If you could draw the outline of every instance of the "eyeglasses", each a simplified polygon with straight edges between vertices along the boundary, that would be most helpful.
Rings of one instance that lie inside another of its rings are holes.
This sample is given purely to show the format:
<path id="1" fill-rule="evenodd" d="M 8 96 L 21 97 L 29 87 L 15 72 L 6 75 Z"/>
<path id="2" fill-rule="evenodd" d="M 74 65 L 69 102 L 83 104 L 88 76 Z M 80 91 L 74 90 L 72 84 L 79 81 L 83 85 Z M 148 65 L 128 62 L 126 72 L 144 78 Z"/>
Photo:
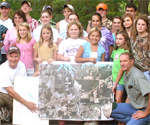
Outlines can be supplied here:
<path id="1" fill-rule="evenodd" d="M 14 17 L 15 21 L 17 19 L 22 19 L 22 17 L 18 16 L 20 17 Z"/>

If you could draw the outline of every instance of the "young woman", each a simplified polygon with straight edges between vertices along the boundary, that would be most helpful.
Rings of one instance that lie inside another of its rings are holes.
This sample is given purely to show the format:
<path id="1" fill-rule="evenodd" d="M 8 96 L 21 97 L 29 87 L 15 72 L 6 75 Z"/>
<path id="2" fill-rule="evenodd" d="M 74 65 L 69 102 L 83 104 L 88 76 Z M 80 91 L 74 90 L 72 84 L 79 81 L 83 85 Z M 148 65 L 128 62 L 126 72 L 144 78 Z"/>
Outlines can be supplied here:
<path id="1" fill-rule="evenodd" d="M 115 16 L 113 19 L 113 29 L 114 29 L 112 33 L 114 41 L 115 41 L 116 34 L 120 29 L 121 31 L 121 17 L 119 16 Z"/>
<path id="2" fill-rule="evenodd" d="M 20 61 L 22 61 L 24 63 L 27 70 L 27 75 L 30 76 L 28 75 L 32 76 L 34 72 L 34 68 L 33 55 L 33 47 L 36 42 L 34 38 L 31 37 L 30 27 L 29 27 L 28 23 L 23 22 L 25 23 L 20 23 L 17 30 L 17 38 L 15 42 L 14 43 L 20 50 L 21 54 Z"/>
<path id="3" fill-rule="evenodd" d="M 56 44 L 54 43 L 53 42 L 53 33 L 51 28 L 49 24 L 47 24 L 43 26 L 41 30 L 41 33 L 39 42 L 34 45 L 34 58 L 36 66 L 35 65 L 36 69 L 36 71 L 39 69 L 38 64 L 44 62 L 42 61 L 47 61 L 48 63 L 48 64 L 54 61 L 55 59 L 56 61 L 56 57 L 57 51 L 58 49 Z"/>
<path id="4" fill-rule="evenodd" d="M 74 21 L 70 22 L 67 26 L 67 38 L 60 43 L 59 45 L 59 49 L 57 55 L 57 60 L 64 61 L 70 61 L 74 62 L 75 61 L 75 57 L 79 48 L 80 45 L 86 42 L 87 41 L 83 39 L 83 31 L 81 23 Z"/>
<path id="5" fill-rule="evenodd" d="M 114 41 L 112 35 L 112 33 L 107 29 L 103 27 L 102 26 L 102 18 L 100 14 L 98 13 L 94 13 L 92 16 L 91 20 L 92 22 L 92 26 L 99 29 L 101 32 L 102 36 L 99 42 L 99 46 L 100 44 L 103 48 L 104 46 L 105 52 L 105 61 L 109 61 L 110 60 L 110 56 L 112 52 L 113 48 Z"/>
<path id="6" fill-rule="evenodd" d="M 130 39 L 132 34 L 131 34 L 133 27 L 134 21 L 132 15 L 128 13 L 127 13 L 123 15 L 122 18 L 122 29 L 125 30 L 128 34 L 128 35 Z"/>
<path id="7" fill-rule="evenodd" d="M 39 42 L 41 33 L 42 26 L 46 24 L 49 24 L 50 26 L 50 20 L 52 19 L 52 15 L 51 12 L 46 9 L 47 10 L 43 10 L 41 13 L 41 21 L 42 25 L 38 26 L 37 28 L 33 30 L 33 36 L 36 40 L 36 42 Z M 51 26 L 51 27 L 53 34 L 53 42 L 57 42 L 58 32 L 56 29 Z"/>
<path id="8" fill-rule="evenodd" d="M 147 16 L 148 15 L 139 15 L 136 20 L 135 23 L 135 25 L 133 29 L 132 36 L 131 41 L 130 39 L 131 47 L 131 51 L 133 55 L 134 59 L 134 65 L 140 70 L 144 73 L 150 83 L 150 73 L 149 75 L 150 71 L 150 22 Z"/>
<path id="9" fill-rule="evenodd" d="M 113 60 L 113 64 L 112 73 L 114 85 L 112 91 L 113 89 L 114 94 L 116 94 L 116 97 L 117 103 L 121 103 L 122 101 L 124 89 L 123 73 L 123 71 L 121 69 L 120 62 L 120 58 L 119 58 L 122 53 L 125 52 L 129 52 L 130 50 L 130 44 L 128 34 L 127 35 L 126 31 L 121 31 L 117 32 L 116 36 L 116 40 L 114 49 L 112 53 L 111 57 Z"/>
<path id="10" fill-rule="evenodd" d="M 90 41 L 91 42 L 87 42 L 81 45 L 76 56 L 75 60 L 77 63 L 81 63 L 88 62 L 96 63 L 96 61 L 105 61 L 105 50 L 102 46 L 101 47 L 98 43 L 101 37 L 101 33 L 99 29 L 95 28 L 92 28 L 89 33 L 88 37 Z"/>
<path id="11" fill-rule="evenodd" d="M 18 10 L 14 13 L 13 18 L 13 20 L 12 18 L 14 25 L 14 27 L 8 30 L 5 36 L 4 43 L 4 48 L 6 53 L 7 53 L 9 48 L 16 39 L 17 37 L 17 29 L 20 23 L 28 21 L 26 19 L 26 17 L 23 11 L 22 10 Z"/>

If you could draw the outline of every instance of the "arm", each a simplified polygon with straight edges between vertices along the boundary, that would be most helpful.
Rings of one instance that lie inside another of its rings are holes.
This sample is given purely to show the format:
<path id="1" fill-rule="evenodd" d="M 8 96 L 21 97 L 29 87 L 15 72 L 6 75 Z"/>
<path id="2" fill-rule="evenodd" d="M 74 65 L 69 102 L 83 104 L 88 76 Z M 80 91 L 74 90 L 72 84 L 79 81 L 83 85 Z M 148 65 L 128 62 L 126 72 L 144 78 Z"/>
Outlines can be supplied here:
<path id="1" fill-rule="evenodd" d="M 38 52 L 35 48 L 34 51 L 34 61 L 39 62 L 37 63 L 42 63 L 43 62 L 41 58 L 39 57 L 38 56 Z"/>
<path id="2" fill-rule="evenodd" d="M 91 41 L 88 39 L 88 37 L 83 38 L 87 41 Z"/>
<path id="3" fill-rule="evenodd" d="M 55 50 L 54 53 L 53 58 L 54 56 L 54 59 L 50 58 L 48 60 L 48 64 L 49 64 L 56 60 L 57 56 L 56 57 L 57 53 L 57 50 Z"/>
<path id="4" fill-rule="evenodd" d="M 105 61 L 105 53 L 103 53 L 101 59 L 103 61 Z"/>
<path id="5" fill-rule="evenodd" d="M 60 61 L 70 61 L 70 58 L 68 57 L 64 57 L 63 54 L 58 54 L 57 52 L 57 60 Z"/>
<path id="6" fill-rule="evenodd" d="M 96 59 L 94 58 L 81 58 L 84 51 L 84 50 L 83 46 L 80 46 L 77 53 L 75 58 L 75 62 L 80 63 L 89 62 L 93 62 L 95 64 L 96 63 Z"/>
<path id="7" fill-rule="evenodd" d="M 90 29 L 90 25 L 89 22 L 86 30 L 87 33 L 89 33 L 91 28 Z"/>
<path id="8" fill-rule="evenodd" d="M 108 55 L 111 55 L 113 50 L 113 45 L 110 45 L 109 48 L 109 52 L 110 54 Z"/>
<path id="9" fill-rule="evenodd" d="M 60 42 L 64 39 L 58 38 L 57 41 L 57 46 L 59 46 Z"/>
<path id="10" fill-rule="evenodd" d="M 119 82 L 124 72 L 121 68 L 118 73 L 117 78 L 114 85 L 112 89 L 113 93 L 116 94 L 116 91 L 115 93 L 117 85 Z"/>
<path id="11" fill-rule="evenodd" d="M 135 113 L 132 115 L 132 119 L 133 118 L 137 120 L 138 119 L 145 118 L 148 114 L 149 116 L 150 110 L 150 93 L 148 93 L 149 101 L 148 99 L 148 104 L 145 111 L 139 110 Z"/>
<path id="12" fill-rule="evenodd" d="M 26 101 L 26 100 L 21 97 L 18 93 L 14 91 L 12 87 L 5 87 L 6 90 L 10 96 L 11 96 L 18 101 L 23 104 L 33 113 L 39 110 L 37 109 L 39 108 L 37 108 L 35 103 Z"/>
<path id="13" fill-rule="evenodd" d="M 8 41 L 9 35 L 9 29 L 6 33 L 3 43 L 4 43 L 4 47 L 6 54 L 8 52 L 9 46 L 9 39 Z"/>
<path id="14" fill-rule="evenodd" d="M 37 51 L 34 47 L 34 57 L 35 67 L 35 71 L 37 71 L 38 67 L 38 63 L 42 63 L 43 62 L 41 58 L 38 58 L 38 49 Z"/>
<path id="15" fill-rule="evenodd" d="M 2 35 L 2 40 L 4 40 L 6 33 L 5 33 L 3 34 Z"/>
<path id="16" fill-rule="evenodd" d="M 56 24 L 56 28 L 58 31 L 59 33 L 60 22 L 57 22 Z"/>

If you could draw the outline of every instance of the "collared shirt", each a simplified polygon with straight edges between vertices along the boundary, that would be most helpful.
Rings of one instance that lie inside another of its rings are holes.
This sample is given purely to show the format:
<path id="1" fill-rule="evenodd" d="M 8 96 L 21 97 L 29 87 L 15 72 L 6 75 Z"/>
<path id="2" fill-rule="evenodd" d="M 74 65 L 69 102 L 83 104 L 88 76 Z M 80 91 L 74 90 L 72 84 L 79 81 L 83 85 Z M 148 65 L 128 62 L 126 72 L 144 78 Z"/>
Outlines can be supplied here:
<path id="1" fill-rule="evenodd" d="M 37 28 L 39 26 L 39 22 L 30 16 L 30 17 L 27 21 L 28 25 L 29 24 L 31 31 L 32 33 L 33 31 L 33 30 Z"/>
<path id="2" fill-rule="evenodd" d="M 130 103 L 134 108 L 139 109 L 146 108 L 148 104 L 148 98 L 149 100 L 148 93 L 150 93 L 150 84 L 147 80 L 147 79 L 143 73 L 135 67 L 133 66 L 128 73 L 124 75 L 124 79 L 125 87 Z"/>

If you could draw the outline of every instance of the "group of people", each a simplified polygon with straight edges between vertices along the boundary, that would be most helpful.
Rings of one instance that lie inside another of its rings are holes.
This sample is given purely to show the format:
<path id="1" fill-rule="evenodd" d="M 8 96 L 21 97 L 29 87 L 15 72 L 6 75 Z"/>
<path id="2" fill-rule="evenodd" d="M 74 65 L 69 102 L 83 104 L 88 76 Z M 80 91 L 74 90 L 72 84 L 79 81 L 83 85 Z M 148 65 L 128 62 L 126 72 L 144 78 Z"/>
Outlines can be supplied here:
<path id="1" fill-rule="evenodd" d="M 96 7 L 96 12 L 91 17 L 86 30 L 83 30 L 82 25 L 79 21 L 79 15 L 75 13 L 73 5 L 67 4 L 63 5 L 63 11 L 64 19 L 56 23 L 52 21 L 52 16 L 53 8 L 47 4 L 43 7 L 39 21 L 33 19 L 30 15 L 30 11 L 32 10 L 30 2 L 24 0 L 21 4 L 21 9 L 14 12 L 12 21 L 8 15 L 10 11 L 10 5 L 7 1 L 0 4 L 0 12 L 1 14 L 0 19 L 1 61 L 3 63 L 0 67 L 0 102 L 1 106 L 6 106 L 12 109 L 12 98 L 14 98 L 23 104 L 33 112 L 36 112 L 38 109 L 34 103 L 25 100 L 13 90 L 13 82 L 15 76 L 37 76 L 39 72 L 39 64 L 45 61 L 49 64 L 55 61 L 67 61 L 79 63 L 91 62 L 94 64 L 99 61 L 113 61 L 112 75 L 113 77 L 113 87 L 112 91 L 114 92 L 117 103 L 128 104 L 133 108 L 138 110 L 146 108 L 146 113 L 142 118 L 132 117 L 133 113 L 129 115 L 131 117 L 124 120 L 128 115 L 116 118 L 116 114 L 119 113 L 116 107 L 113 111 L 111 117 L 113 117 L 120 122 L 117 124 L 129 123 L 132 118 L 137 120 L 133 121 L 133 122 L 140 125 L 142 120 L 138 123 L 134 122 L 139 120 L 149 116 L 150 109 L 148 103 L 150 90 L 148 90 L 150 82 L 150 22 L 147 15 L 140 15 L 136 17 L 137 11 L 137 7 L 132 3 L 126 4 L 125 13 L 122 17 L 115 16 L 112 21 L 107 18 L 108 8 L 106 4 L 100 2 Z M 128 79 L 131 79 L 128 74 L 133 66 L 135 68 L 130 75 L 131 76 L 134 70 L 142 76 L 136 75 L 129 83 Z M 88 125 L 93 124 L 97 125 L 99 122 L 94 122 L 86 122 L 83 124 Z M 126 88 L 127 98 L 125 99 L 123 95 Z M 59 124 L 65 124 L 65 121 L 59 121 Z M 144 105 L 139 104 L 139 100 L 145 102 L 140 102 Z M 134 91 L 130 89 L 133 87 Z M 128 88 L 130 84 L 131 88 Z M 135 67 L 139 69 L 138 71 Z M 132 93 L 128 90 L 132 91 Z M 136 106 L 134 106 L 136 102 Z"/>

